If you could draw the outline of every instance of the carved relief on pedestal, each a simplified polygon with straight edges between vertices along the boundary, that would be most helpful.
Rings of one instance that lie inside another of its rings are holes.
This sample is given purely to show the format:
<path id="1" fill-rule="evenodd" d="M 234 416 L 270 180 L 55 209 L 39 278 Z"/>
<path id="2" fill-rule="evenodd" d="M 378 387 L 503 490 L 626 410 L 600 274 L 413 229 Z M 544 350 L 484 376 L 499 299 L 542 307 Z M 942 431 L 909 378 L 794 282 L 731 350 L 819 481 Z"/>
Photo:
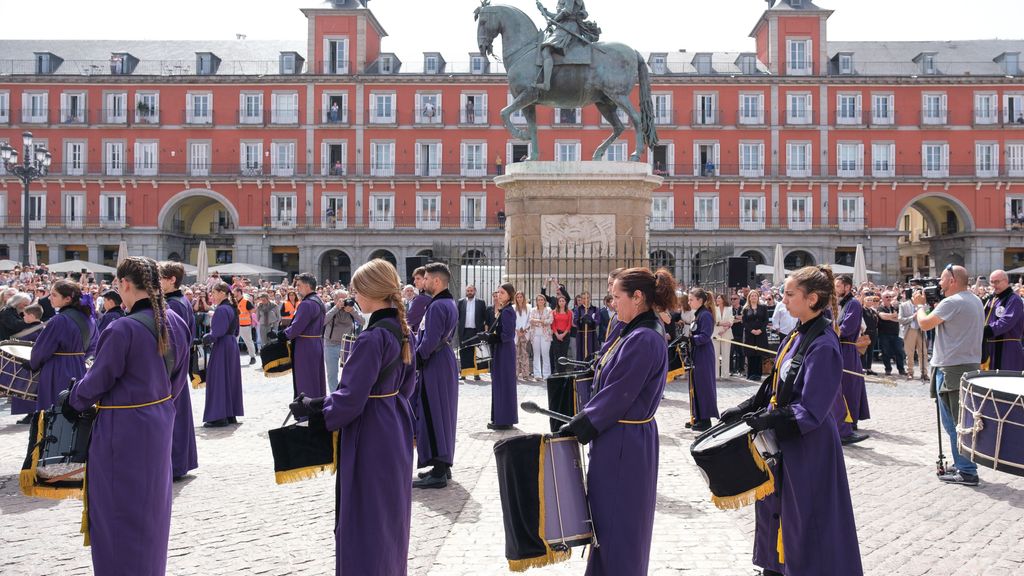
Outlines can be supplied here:
<path id="1" fill-rule="evenodd" d="M 560 215 L 541 215 L 541 243 L 545 250 L 558 247 L 578 247 L 601 252 L 610 255 L 614 255 L 616 235 L 616 216 L 608 214 L 597 215 L 581 214 L 564 214 Z"/>

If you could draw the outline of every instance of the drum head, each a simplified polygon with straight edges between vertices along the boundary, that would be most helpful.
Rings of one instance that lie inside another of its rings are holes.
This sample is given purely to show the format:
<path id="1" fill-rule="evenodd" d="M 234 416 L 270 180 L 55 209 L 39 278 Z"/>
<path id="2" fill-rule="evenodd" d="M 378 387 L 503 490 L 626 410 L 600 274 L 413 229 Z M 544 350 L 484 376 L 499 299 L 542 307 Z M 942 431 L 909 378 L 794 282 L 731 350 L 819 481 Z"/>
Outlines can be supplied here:
<path id="1" fill-rule="evenodd" d="M 1024 375 L 1015 372 L 1003 371 L 993 371 L 989 372 L 972 372 L 964 375 L 963 383 L 975 393 L 979 392 L 979 387 L 993 391 L 993 396 L 1011 401 L 1024 395 Z"/>
<path id="2" fill-rule="evenodd" d="M 0 352 L 1 352 L 7 355 L 21 359 L 28 360 L 31 358 L 32 348 L 32 344 L 23 342 L 11 341 L 5 341 L 0 344 Z"/>
<path id="3" fill-rule="evenodd" d="M 733 423 L 725 424 L 721 423 L 713 427 L 699 437 L 692 446 L 692 452 L 697 453 L 709 451 L 724 445 L 737 438 L 747 435 L 753 431 L 746 423 L 741 421 Z"/>

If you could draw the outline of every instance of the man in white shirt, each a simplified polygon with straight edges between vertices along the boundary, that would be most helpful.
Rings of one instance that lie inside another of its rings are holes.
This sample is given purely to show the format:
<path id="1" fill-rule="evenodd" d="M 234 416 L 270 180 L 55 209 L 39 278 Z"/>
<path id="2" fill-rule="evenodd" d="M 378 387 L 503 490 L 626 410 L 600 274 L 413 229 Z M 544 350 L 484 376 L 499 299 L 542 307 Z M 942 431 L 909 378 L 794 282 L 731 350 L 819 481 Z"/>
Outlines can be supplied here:
<path id="1" fill-rule="evenodd" d="M 774 313 L 771 320 L 772 329 L 780 334 L 780 346 L 784 345 L 787 337 L 796 327 L 798 323 L 798 319 L 791 315 L 783 302 L 780 301 L 776 304 Z"/>

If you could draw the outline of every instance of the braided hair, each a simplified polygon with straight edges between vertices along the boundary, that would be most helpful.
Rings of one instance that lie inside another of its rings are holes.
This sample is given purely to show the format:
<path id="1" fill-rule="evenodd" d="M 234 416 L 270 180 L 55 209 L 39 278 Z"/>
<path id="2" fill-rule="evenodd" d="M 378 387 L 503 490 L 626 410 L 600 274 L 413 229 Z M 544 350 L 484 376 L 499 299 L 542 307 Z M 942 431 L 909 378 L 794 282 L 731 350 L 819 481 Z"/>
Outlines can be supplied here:
<path id="1" fill-rule="evenodd" d="M 401 342 L 403 363 L 408 364 L 412 363 L 412 354 L 410 340 L 410 330 L 407 323 L 405 306 L 401 294 L 401 281 L 396 270 L 392 264 L 382 259 L 373 259 L 357 269 L 352 278 L 351 285 L 354 290 L 367 297 L 387 302 L 396 309 L 398 322 L 402 331 L 403 337 Z"/>
<path id="2" fill-rule="evenodd" d="M 117 268 L 116 277 L 130 282 L 135 288 L 146 292 L 152 307 L 157 335 L 158 352 L 162 355 L 166 354 L 169 348 L 169 338 L 167 326 L 167 312 L 166 301 L 160 286 L 160 271 L 156 261 L 149 257 L 132 256 L 125 259 Z"/>
<path id="3" fill-rule="evenodd" d="M 227 298 L 226 299 L 232 307 L 237 309 L 237 301 L 235 297 L 233 292 L 230 287 L 226 282 L 221 281 L 213 285 L 211 290 L 220 292 L 226 294 Z"/>

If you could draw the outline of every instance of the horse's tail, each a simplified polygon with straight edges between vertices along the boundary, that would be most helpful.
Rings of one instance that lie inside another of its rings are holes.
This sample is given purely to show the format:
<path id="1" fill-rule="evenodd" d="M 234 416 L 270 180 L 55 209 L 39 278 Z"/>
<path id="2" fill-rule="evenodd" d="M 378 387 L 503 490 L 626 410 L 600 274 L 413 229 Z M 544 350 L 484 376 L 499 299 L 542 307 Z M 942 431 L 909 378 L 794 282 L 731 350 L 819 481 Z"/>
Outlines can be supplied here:
<path id="1" fill-rule="evenodd" d="M 653 107 L 650 76 L 646 63 L 640 53 L 636 52 L 639 77 L 641 125 L 641 130 L 643 137 L 645 147 L 652 150 L 658 143 L 658 138 L 654 111 Z"/>

